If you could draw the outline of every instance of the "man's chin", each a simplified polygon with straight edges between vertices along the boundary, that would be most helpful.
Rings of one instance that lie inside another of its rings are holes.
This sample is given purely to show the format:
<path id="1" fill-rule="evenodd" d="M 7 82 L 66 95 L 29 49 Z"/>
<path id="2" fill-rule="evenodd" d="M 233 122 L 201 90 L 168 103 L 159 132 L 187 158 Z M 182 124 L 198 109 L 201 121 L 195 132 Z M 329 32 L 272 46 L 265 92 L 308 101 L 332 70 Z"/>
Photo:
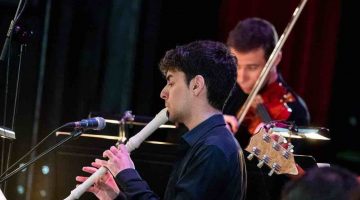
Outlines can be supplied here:
<path id="1" fill-rule="evenodd" d="M 239 85 L 241 89 L 244 93 L 249 94 L 251 91 L 252 90 L 247 87 L 245 87 L 239 84 Z"/>
<path id="2" fill-rule="evenodd" d="M 251 91 L 251 89 L 243 89 L 243 91 L 245 94 L 249 94 Z"/>
<path id="3" fill-rule="evenodd" d="M 172 118 L 172 117 L 169 113 L 168 117 L 168 121 L 169 121 L 173 123 L 177 122 Z"/>
<path id="4" fill-rule="evenodd" d="M 174 119 L 174 115 L 173 117 L 169 112 L 168 114 L 168 121 L 169 121 L 175 124 L 176 123 L 178 123 L 178 121 L 175 117 Z"/>

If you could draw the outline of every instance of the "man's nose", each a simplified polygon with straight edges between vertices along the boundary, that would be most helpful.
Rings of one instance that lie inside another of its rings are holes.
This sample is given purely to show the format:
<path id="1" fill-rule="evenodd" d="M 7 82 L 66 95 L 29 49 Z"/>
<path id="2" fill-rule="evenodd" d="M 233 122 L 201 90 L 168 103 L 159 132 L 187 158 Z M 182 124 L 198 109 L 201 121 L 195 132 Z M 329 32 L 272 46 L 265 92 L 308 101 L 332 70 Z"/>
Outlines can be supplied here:
<path id="1" fill-rule="evenodd" d="M 238 69 L 237 74 L 238 72 L 237 77 L 237 79 L 243 81 L 245 81 L 247 78 L 247 74 L 244 69 Z"/>
<path id="2" fill-rule="evenodd" d="M 166 89 L 166 86 L 165 86 L 160 93 L 160 97 L 165 100 L 166 98 L 167 100 L 168 94 L 168 93 Z"/>

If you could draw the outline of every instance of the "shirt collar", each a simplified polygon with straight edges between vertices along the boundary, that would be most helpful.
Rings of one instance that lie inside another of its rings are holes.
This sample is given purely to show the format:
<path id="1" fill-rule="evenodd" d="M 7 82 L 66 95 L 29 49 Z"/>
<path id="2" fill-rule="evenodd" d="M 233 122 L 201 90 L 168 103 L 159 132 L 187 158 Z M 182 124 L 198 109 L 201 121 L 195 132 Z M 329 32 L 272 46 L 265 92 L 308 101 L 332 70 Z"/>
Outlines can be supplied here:
<path id="1" fill-rule="evenodd" d="M 182 140 L 186 142 L 189 146 L 190 147 L 194 145 L 201 137 L 205 135 L 213 128 L 217 126 L 225 125 L 225 121 L 224 120 L 223 115 L 219 114 L 215 114 L 204 121 L 202 122 L 190 131 L 189 131 L 182 136 Z"/>

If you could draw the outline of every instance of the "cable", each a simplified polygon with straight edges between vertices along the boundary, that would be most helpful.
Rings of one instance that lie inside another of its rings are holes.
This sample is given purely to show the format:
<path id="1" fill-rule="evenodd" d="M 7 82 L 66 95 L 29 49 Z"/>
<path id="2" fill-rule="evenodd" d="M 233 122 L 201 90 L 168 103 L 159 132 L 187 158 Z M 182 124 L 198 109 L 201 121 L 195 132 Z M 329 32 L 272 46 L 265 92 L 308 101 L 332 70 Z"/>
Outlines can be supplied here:
<path id="1" fill-rule="evenodd" d="M 23 156 L 13 164 L 3 173 L 1 174 L 0 178 L 4 178 L 2 177 L 11 169 L 15 166 L 26 157 L 31 153 L 38 148 L 39 144 L 40 145 L 47 139 L 57 131 L 67 126 L 67 124 L 65 124 L 55 129 L 51 132 L 37 144 L 29 151 Z"/>

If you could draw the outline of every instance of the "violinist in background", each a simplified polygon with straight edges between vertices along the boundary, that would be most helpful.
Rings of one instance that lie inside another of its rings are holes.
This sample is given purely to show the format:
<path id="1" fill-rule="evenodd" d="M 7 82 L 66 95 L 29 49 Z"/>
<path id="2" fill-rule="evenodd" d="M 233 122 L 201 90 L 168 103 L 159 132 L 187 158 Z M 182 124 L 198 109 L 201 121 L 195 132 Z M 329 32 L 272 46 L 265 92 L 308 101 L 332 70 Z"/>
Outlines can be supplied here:
<path id="1" fill-rule="evenodd" d="M 239 22 L 234 29 L 230 32 L 227 40 L 227 44 L 231 51 L 237 57 L 237 86 L 233 92 L 224 109 L 225 119 L 229 125 L 233 133 L 236 133 L 236 137 L 241 138 L 245 137 L 246 139 L 240 141 L 244 148 L 247 144 L 248 140 L 262 122 L 277 120 L 293 122 L 298 126 L 305 126 L 309 125 L 310 118 L 308 110 L 306 105 L 302 98 L 295 93 L 285 82 L 279 72 L 277 67 L 281 60 L 282 56 L 281 51 L 277 56 L 273 66 L 267 77 L 262 88 L 252 103 L 251 107 L 240 127 L 238 125 L 237 115 L 248 96 L 252 90 L 261 73 L 278 40 L 278 35 L 273 25 L 269 22 L 263 19 L 257 18 L 248 18 Z"/>
<path id="2" fill-rule="evenodd" d="M 294 122 L 297 126 L 308 126 L 310 118 L 307 107 L 302 98 L 295 93 L 285 82 L 278 71 L 277 67 L 281 60 L 282 56 L 281 51 L 277 56 L 275 61 L 262 87 L 253 102 L 240 127 L 238 125 L 238 120 L 239 112 L 253 88 L 278 41 L 278 35 L 273 25 L 269 22 L 263 19 L 257 18 L 248 18 L 239 22 L 234 29 L 230 32 L 227 40 L 227 44 L 231 52 L 237 57 L 237 86 L 224 108 L 224 116 L 225 120 L 243 148 L 247 146 L 250 138 L 257 130 L 261 126 L 262 122 L 266 122 L 274 120 L 278 120 Z M 257 168 L 251 161 L 247 161 L 248 175 L 248 184 L 247 199 L 280 199 L 281 186 L 286 182 L 288 177 L 281 175 L 274 175 L 268 178 L 266 170 Z"/>

